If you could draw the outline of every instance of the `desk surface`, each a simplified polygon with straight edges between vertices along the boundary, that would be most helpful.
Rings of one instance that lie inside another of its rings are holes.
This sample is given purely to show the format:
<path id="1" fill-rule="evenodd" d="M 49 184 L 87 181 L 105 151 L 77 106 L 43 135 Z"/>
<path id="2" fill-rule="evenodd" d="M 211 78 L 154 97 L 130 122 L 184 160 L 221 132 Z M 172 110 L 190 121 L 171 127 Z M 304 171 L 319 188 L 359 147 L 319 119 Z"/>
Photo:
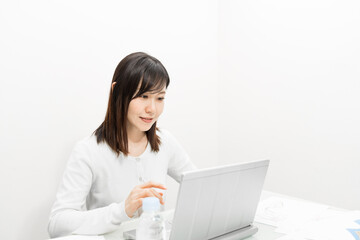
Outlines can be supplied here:
<path id="1" fill-rule="evenodd" d="M 254 225 L 258 227 L 259 231 L 254 235 L 253 236 L 246 239 L 247 240 L 274 240 L 285 235 L 278 233 L 274 232 L 275 228 L 275 227 L 255 222 Z M 138 220 L 133 220 L 122 224 L 117 231 L 104 235 L 105 239 L 106 240 L 123 240 L 123 232 L 126 231 L 136 228 Z M 266 191 L 263 191 L 261 198 L 261 200 L 270 196 L 276 195 L 278 194 Z M 167 218 L 171 218 L 174 212 L 173 210 L 169 210 L 164 213 L 164 217 Z"/>
<path id="2" fill-rule="evenodd" d="M 123 232 L 131 230 L 136 228 L 139 219 L 135 219 L 124 223 L 119 226 L 119 229 L 113 232 L 106 234 L 103 236 L 70 236 L 66 237 L 56 238 L 56 240 L 113 240 L 123 240 Z M 275 227 L 255 222 L 254 225 L 258 227 L 259 231 L 253 236 L 246 239 L 247 240 L 275 240 L 284 235 L 279 233 L 275 233 Z M 262 199 L 272 196 L 277 195 L 276 193 L 269 192 L 263 191 L 261 198 Z M 163 213 L 165 218 L 171 218 L 175 210 L 170 210 Z"/>
<path id="3" fill-rule="evenodd" d="M 314 239 L 314 233 L 318 240 L 319 239 L 333 239 L 334 234 L 338 234 L 336 239 L 353 239 L 352 235 L 358 230 L 360 222 L 360 211 L 346 211 L 348 210 L 330 207 L 321 218 L 325 219 L 325 224 L 324 221 L 312 222 L 316 225 L 311 225 L 310 231 L 303 233 L 310 235 Z M 279 198 L 285 201 L 289 200 L 288 206 L 293 205 L 294 212 L 290 207 L 292 217 L 299 218 L 297 211 L 301 211 L 301 214 L 308 212 L 313 213 L 320 210 L 323 215 L 324 211 L 321 208 L 330 206 L 318 204 L 314 209 L 314 202 L 309 205 L 309 201 L 267 191 L 263 191 L 261 197 L 262 204 L 268 200 Z M 293 232 L 295 227 L 299 227 L 293 224 L 294 219 L 288 218 L 291 223 L 289 226 L 283 225 L 281 231 L 275 227 L 257 222 L 253 224 L 259 228 L 258 232 L 245 240 L 276 240 L 285 235 L 277 232 Z M 130 221 L 122 223 L 116 231 L 100 236 L 82 236 L 76 235 L 60 238 L 56 238 L 56 240 L 123 240 L 123 232 L 135 229 L 138 223 L 138 218 Z M 174 210 L 169 210 L 162 213 L 165 219 L 171 219 L 174 213 Z M 266 216 L 264 222 L 269 222 L 269 224 L 277 225 L 277 222 L 266 221 Z M 301 224 L 300 226 L 301 231 L 307 230 Z M 261 213 L 257 215 L 257 219 L 261 221 Z M 334 227 L 329 229 L 329 225 Z M 302 204 L 293 204 L 297 202 Z M 290 226 L 290 229 L 285 228 Z M 329 219 L 331 220 L 329 224 Z"/>
<path id="4" fill-rule="evenodd" d="M 254 235 L 251 237 L 245 239 L 248 240 L 265 240 L 263 239 L 270 240 L 274 240 L 284 235 L 274 232 L 275 228 L 271 226 L 259 223 L 254 223 L 254 225 L 258 227 L 259 231 Z M 136 225 L 131 224 L 126 227 L 123 228 L 111 233 L 104 235 L 105 240 L 123 240 L 123 231 L 134 229 Z"/>

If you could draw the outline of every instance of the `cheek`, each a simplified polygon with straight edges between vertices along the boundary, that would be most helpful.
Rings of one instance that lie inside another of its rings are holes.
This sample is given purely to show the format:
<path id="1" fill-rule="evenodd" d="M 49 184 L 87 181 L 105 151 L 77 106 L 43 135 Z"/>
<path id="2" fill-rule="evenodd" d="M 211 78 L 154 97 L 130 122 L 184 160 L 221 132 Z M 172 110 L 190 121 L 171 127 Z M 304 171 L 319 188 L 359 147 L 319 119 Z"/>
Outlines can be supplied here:
<path id="1" fill-rule="evenodd" d="M 136 108 L 134 108 L 134 106 L 129 105 L 128 114 L 127 112 L 127 117 L 128 121 L 134 121 L 134 119 L 135 119 L 137 115 Z"/>
<path id="2" fill-rule="evenodd" d="M 133 100 L 132 100 L 129 105 L 128 110 L 128 115 L 131 114 L 131 115 L 136 114 L 138 113 L 139 105 L 139 103 L 135 100 L 137 99 Z"/>
<path id="3" fill-rule="evenodd" d="M 157 112 L 158 116 L 161 115 L 162 111 L 163 112 L 164 107 L 164 103 L 160 103 L 162 104 L 159 104 L 157 108 Z"/>

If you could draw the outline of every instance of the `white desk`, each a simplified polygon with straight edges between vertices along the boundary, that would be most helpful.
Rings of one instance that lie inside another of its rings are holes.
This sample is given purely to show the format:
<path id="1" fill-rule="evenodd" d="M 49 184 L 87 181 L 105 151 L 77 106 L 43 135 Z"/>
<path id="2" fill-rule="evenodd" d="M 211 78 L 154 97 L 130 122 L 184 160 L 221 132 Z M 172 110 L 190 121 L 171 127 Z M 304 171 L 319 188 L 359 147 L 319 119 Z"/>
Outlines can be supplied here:
<path id="1" fill-rule="evenodd" d="M 254 225 L 258 227 L 259 229 L 259 231 L 254 235 L 251 237 L 245 239 L 247 240 L 274 240 L 284 235 L 274 232 L 274 227 L 262 224 L 255 223 Z M 104 235 L 105 240 L 122 240 L 124 239 L 122 233 L 125 230 L 119 230 L 112 233 Z M 132 229 L 134 228 L 130 228 L 128 230 Z"/>
<path id="2" fill-rule="evenodd" d="M 332 216 L 331 221 L 336 221 L 335 223 L 326 221 L 319 225 L 315 225 L 317 232 L 310 228 L 311 231 L 306 233 L 311 235 L 311 238 L 320 239 L 328 239 L 330 235 L 333 239 L 335 233 L 337 239 L 354 239 L 351 234 L 356 234 L 360 235 L 357 230 L 359 229 L 360 211 L 347 211 L 347 210 L 330 207 L 331 213 L 337 212 Z M 118 230 L 101 236 L 71 236 L 59 238 L 55 240 L 123 240 L 123 232 L 131 230 L 136 228 L 139 219 L 137 219 L 123 223 L 119 226 Z M 306 213 L 306 208 L 309 208 L 307 212 L 316 213 L 317 207 L 314 211 L 313 203 L 309 204 L 305 204 L 305 202 L 310 203 L 308 201 L 266 191 L 262 191 L 261 201 L 264 200 L 275 199 L 269 197 L 274 197 L 280 199 L 289 200 L 288 204 L 292 201 L 298 203 L 302 202 L 300 205 L 294 204 L 296 211 L 290 211 L 291 215 L 297 219 L 299 216 L 297 212 L 299 208 L 302 213 Z M 284 235 L 277 232 L 275 230 L 279 231 L 279 229 L 272 226 L 256 222 L 253 224 L 258 227 L 258 232 L 245 240 L 276 240 Z M 171 210 L 162 213 L 165 219 L 171 219 L 174 212 L 175 211 Z M 294 224 L 289 214 L 290 228 L 285 231 L 283 227 L 282 232 L 291 232 L 293 231 L 292 227 L 299 227 Z M 321 209 L 324 207 L 329 207 L 321 205 Z M 304 230 L 301 225 L 299 229 Z M 349 232 L 349 229 L 354 231 Z M 320 204 L 314 204 L 318 206 Z M 304 210 L 301 210 L 303 206 Z M 261 214 L 257 215 L 261 217 Z"/>
<path id="3" fill-rule="evenodd" d="M 98 237 L 74 236 L 62 238 L 56 238 L 56 240 L 113 240 L 123 240 L 123 232 L 131 230 L 136 228 L 139 219 L 135 219 L 124 223 L 120 225 L 118 230 L 104 235 L 105 236 Z M 275 240 L 285 235 L 275 232 L 275 227 L 255 222 L 254 225 L 258 227 L 259 231 L 254 235 L 245 240 Z M 279 196 L 291 199 L 293 197 L 286 196 L 271 192 L 263 191 L 261 197 L 260 201 L 269 197 L 274 196 Z M 171 218 L 174 212 L 172 209 L 163 213 L 164 217 L 168 219 Z"/>
<path id="4" fill-rule="evenodd" d="M 274 240 L 285 235 L 278 233 L 274 232 L 275 228 L 275 227 L 255 222 L 254 225 L 258 227 L 259 231 L 254 235 L 251 237 L 245 239 L 247 240 Z M 136 228 L 138 220 L 133 220 L 123 224 L 120 227 L 117 231 L 104 235 L 105 239 L 106 240 L 123 240 L 123 232 L 126 231 Z M 263 191 L 261 197 L 260 201 L 268 197 L 273 196 L 278 196 L 278 194 L 266 191 Z M 172 210 L 164 212 L 164 217 L 166 218 L 170 218 L 173 216 L 174 212 L 175 211 Z"/>
<path id="5" fill-rule="evenodd" d="M 267 225 L 259 223 L 254 223 L 254 225 L 258 227 L 259 231 L 254 235 L 251 237 L 245 239 L 248 240 L 274 240 L 284 235 L 274 232 L 274 227 Z M 122 224 L 117 231 L 104 235 L 105 240 L 123 240 L 123 232 L 126 231 L 136 228 L 138 220 L 134 220 Z M 170 219 L 173 214 L 173 211 L 168 211 L 164 213 L 164 218 L 169 217 Z"/>
<path id="6" fill-rule="evenodd" d="M 53 239 L 51 240 L 123 240 L 123 231 L 125 231 L 133 229 L 136 227 L 136 221 L 131 221 L 133 222 L 128 222 L 123 224 L 118 230 L 103 236 L 70 236 Z M 245 239 L 247 240 L 274 240 L 284 235 L 274 232 L 274 227 L 258 223 L 253 224 L 256 225 L 259 229 L 259 231 L 254 235 L 251 237 Z"/>

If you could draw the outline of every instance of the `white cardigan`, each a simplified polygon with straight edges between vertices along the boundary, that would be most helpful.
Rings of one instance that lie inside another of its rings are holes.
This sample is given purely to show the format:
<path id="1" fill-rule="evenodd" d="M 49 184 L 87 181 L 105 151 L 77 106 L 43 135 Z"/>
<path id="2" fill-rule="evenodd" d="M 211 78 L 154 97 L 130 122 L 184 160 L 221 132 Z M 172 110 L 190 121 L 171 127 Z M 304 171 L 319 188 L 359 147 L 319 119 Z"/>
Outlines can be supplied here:
<path id="1" fill-rule="evenodd" d="M 124 202 L 131 190 L 137 185 L 150 180 L 156 182 L 166 185 L 166 175 L 168 174 L 179 183 L 181 172 L 195 169 L 195 167 L 184 150 L 170 133 L 162 129 L 158 134 L 161 139 L 160 151 L 157 153 L 152 152 L 149 143 L 143 154 L 138 157 L 125 156 L 121 153 L 118 157 L 106 143 L 97 144 L 96 140 L 96 136 L 93 135 L 79 142 L 75 146 L 68 162 L 51 211 L 48 228 L 50 237 L 56 237 L 73 234 L 92 235 L 103 234 L 115 230 L 122 222 L 130 219 L 125 212 Z"/>

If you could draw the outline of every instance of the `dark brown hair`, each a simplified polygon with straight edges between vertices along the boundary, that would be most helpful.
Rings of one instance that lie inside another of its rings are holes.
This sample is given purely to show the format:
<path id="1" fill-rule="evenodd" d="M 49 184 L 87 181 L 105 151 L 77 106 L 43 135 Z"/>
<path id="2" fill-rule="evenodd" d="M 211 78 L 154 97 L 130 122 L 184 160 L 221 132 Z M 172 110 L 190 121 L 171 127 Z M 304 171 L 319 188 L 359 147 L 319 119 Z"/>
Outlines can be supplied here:
<path id="1" fill-rule="evenodd" d="M 109 145 L 111 149 L 119 155 L 121 153 L 128 156 L 128 140 L 126 127 L 127 123 L 127 116 L 129 104 L 131 100 L 138 97 L 147 92 L 159 92 L 165 87 L 167 88 L 170 82 L 168 74 L 165 68 L 159 60 L 143 52 L 135 52 L 122 59 L 116 68 L 113 76 L 112 83 L 116 82 L 113 88 L 111 86 L 107 110 L 104 122 L 94 131 L 98 143 L 105 141 Z M 156 133 L 157 130 L 156 121 L 146 133 L 147 138 L 153 152 L 158 152 L 161 142 L 159 137 Z"/>

